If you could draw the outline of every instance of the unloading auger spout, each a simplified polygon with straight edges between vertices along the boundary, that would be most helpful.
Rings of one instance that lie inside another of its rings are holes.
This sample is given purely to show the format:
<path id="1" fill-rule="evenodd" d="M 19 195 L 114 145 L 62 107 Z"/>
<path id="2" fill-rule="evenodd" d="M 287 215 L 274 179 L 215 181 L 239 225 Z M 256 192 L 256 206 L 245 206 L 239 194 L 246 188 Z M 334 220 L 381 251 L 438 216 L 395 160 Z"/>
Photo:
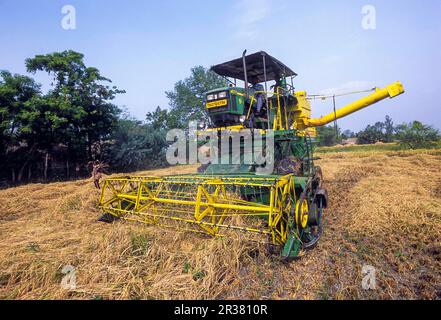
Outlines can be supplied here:
<path id="1" fill-rule="evenodd" d="M 369 95 L 351 103 L 341 108 L 337 109 L 335 113 L 333 112 L 327 115 L 317 119 L 305 119 L 304 123 L 300 124 L 299 128 L 317 127 L 324 126 L 334 121 L 345 117 L 360 110 L 370 106 L 379 102 L 387 98 L 393 98 L 405 92 L 402 84 L 398 81 L 381 89 L 376 87 L 375 92 Z"/>

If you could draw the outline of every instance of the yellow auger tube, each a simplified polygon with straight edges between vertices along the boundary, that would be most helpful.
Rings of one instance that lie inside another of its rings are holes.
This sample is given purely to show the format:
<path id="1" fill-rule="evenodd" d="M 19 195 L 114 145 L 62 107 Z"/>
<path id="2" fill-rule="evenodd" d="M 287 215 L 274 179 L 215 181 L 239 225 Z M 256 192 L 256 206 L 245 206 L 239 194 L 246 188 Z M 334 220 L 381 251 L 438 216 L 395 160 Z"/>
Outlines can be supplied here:
<path id="1" fill-rule="evenodd" d="M 305 119 L 306 121 L 305 127 L 318 127 L 326 125 L 336 120 L 336 119 L 340 119 L 360 110 L 376 103 L 387 98 L 393 98 L 405 92 L 403 85 L 399 82 L 396 82 L 382 89 L 377 88 L 375 92 L 348 105 L 337 110 L 329 114 L 318 119 Z"/>

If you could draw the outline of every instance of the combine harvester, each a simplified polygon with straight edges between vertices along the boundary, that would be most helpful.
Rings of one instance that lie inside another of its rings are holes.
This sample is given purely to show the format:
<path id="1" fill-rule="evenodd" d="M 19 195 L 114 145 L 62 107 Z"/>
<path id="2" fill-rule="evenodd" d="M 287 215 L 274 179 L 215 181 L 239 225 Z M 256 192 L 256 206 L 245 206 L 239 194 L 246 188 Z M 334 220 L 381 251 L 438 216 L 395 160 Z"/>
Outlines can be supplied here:
<path id="1" fill-rule="evenodd" d="M 292 80 L 296 73 L 276 59 L 264 52 L 259 52 L 246 56 L 246 50 L 241 58 L 214 66 L 211 70 L 231 82 L 230 87 L 220 88 L 206 93 L 205 104 L 211 123 L 198 133 L 199 137 L 208 135 L 223 138 L 233 135 L 245 136 L 259 134 L 263 139 L 253 138 L 253 147 L 260 146 L 267 156 L 273 154 L 266 163 L 259 162 L 243 138 L 240 149 L 234 149 L 212 139 L 211 146 L 214 155 L 211 163 L 202 166 L 198 174 L 155 177 L 112 178 L 105 181 L 100 198 L 100 207 L 105 215 L 165 227 L 206 234 L 217 237 L 231 236 L 270 244 L 272 248 L 278 248 L 284 259 L 297 257 L 302 250 L 312 248 L 318 241 L 323 231 L 323 210 L 329 205 L 320 167 L 314 165 L 313 151 L 316 141 L 316 127 L 326 125 L 387 98 L 393 98 L 405 92 L 399 81 L 381 89 L 377 88 L 370 94 L 319 119 L 311 118 L 310 98 L 304 91 L 294 91 Z M 237 80 L 243 81 L 244 87 L 237 86 Z M 251 164 L 243 159 L 252 159 Z M 271 87 L 269 93 L 268 85 L 274 83 Z"/>

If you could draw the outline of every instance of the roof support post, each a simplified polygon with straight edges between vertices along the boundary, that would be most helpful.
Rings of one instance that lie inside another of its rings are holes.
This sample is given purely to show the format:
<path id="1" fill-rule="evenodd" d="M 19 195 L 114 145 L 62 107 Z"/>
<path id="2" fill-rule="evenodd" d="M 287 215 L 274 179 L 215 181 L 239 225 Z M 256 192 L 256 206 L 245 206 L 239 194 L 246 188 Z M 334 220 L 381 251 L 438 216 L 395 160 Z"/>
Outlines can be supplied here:
<path id="1" fill-rule="evenodd" d="M 268 131 L 270 128 L 270 116 L 269 109 L 267 91 L 268 93 L 267 86 L 267 80 L 266 63 L 266 59 L 265 54 L 266 53 L 262 52 L 263 63 L 264 75 L 265 91 L 266 107 L 267 111 L 267 115 Z"/>

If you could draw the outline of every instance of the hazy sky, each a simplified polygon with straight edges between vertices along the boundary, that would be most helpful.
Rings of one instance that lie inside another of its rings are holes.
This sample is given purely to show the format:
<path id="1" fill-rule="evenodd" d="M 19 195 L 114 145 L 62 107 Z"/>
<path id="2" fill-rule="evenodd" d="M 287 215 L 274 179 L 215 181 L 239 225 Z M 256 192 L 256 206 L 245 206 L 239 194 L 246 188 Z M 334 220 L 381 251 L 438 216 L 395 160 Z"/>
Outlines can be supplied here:
<path id="1" fill-rule="evenodd" d="M 175 82 L 189 75 L 190 68 L 196 65 L 210 66 L 240 56 L 244 48 L 251 52 L 264 50 L 284 62 L 299 74 L 295 81 L 296 88 L 312 94 L 324 92 L 341 92 L 386 85 L 400 79 L 406 88 L 406 94 L 392 100 L 383 102 L 340 121 L 342 127 L 358 130 L 389 115 L 398 123 L 417 119 L 441 128 L 440 103 L 441 75 L 441 0 L 412 1 L 408 0 L 374 0 L 364 1 L 352 0 L 292 1 L 286 0 L 190 1 L 136 1 L 84 0 L 80 1 L 36 0 L 30 1 L 0 0 L 0 68 L 16 73 L 25 73 L 24 60 L 35 55 L 70 49 L 84 53 L 87 65 L 99 68 L 104 76 L 111 78 L 116 85 L 128 92 L 115 100 L 118 105 L 127 107 L 131 114 L 141 119 L 156 106 L 166 107 L 168 103 L 163 91 L 172 89 Z M 64 5 L 73 5 L 76 10 L 76 30 L 63 30 L 61 23 L 63 16 L 61 10 Z M 376 10 L 376 30 L 365 30 L 362 26 L 362 7 L 372 4 Z M 314 115 L 319 116 L 332 111 L 332 101 L 314 102 Z M 50 81 L 43 73 L 34 76 L 47 89 Z M 337 99 L 339 106 L 357 97 Z"/>

